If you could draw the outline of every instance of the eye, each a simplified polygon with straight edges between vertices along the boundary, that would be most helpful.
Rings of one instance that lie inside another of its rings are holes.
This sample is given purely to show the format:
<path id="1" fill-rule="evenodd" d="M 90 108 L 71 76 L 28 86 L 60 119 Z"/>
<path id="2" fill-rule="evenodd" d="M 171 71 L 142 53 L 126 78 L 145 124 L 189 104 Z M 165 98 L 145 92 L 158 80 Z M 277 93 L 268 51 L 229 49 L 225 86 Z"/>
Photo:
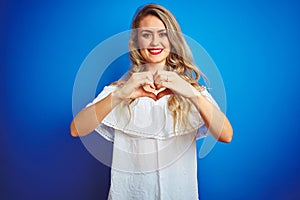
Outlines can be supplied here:
<path id="1" fill-rule="evenodd" d="M 142 37 L 146 38 L 146 39 L 151 37 L 151 34 L 149 33 L 144 33 L 143 32 Z"/>
<path id="2" fill-rule="evenodd" d="M 167 33 L 165 32 L 161 32 L 160 34 L 159 32 L 159 37 L 167 37 Z"/>

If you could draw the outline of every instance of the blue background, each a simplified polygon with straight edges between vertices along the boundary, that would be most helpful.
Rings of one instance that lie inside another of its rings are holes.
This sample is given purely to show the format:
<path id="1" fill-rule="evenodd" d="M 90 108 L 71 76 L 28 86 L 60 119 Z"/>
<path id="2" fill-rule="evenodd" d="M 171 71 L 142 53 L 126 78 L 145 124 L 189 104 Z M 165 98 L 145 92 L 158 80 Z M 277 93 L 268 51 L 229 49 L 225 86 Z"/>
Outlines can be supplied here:
<path id="1" fill-rule="evenodd" d="M 2 0 L 0 4 L 0 75 L 1 101 L 0 129 L 1 133 L 0 148 L 0 199 L 105 199 L 109 188 L 109 168 L 97 161 L 85 148 L 80 139 L 71 137 L 69 133 L 69 125 L 72 119 L 72 90 L 77 71 L 84 59 L 93 48 L 102 41 L 115 34 L 128 29 L 133 15 L 138 7 L 149 1 L 57 1 L 32 1 Z M 199 192 L 202 200 L 234 199 L 300 199 L 299 115 L 299 50 L 300 43 L 299 36 L 299 3 L 290 0 L 240 1 L 226 0 L 174 1 L 157 1 L 168 8 L 177 17 L 184 33 L 198 41 L 209 53 L 219 68 L 226 88 L 227 100 L 227 114 L 233 126 L 235 135 L 231 145 L 218 143 L 209 155 L 199 161 Z M 107 81 L 115 76 L 110 73 L 106 73 Z M 119 74 L 126 71 L 128 67 L 121 66 Z"/>

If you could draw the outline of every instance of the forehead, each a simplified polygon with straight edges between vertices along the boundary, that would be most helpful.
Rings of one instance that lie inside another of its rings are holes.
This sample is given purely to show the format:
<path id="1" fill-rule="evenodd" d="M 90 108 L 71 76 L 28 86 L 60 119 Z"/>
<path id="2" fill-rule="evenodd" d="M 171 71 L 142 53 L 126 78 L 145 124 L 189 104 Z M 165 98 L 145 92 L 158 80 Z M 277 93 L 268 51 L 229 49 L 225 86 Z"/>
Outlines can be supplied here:
<path id="1" fill-rule="evenodd" d="M 139 27 L 137 28 L 146 29 L 165 29 L 165 26 L 163 22 L 157 17 L 153 15 L 148 15 L 141 19 L 141 20 L 139 24 Z"/>

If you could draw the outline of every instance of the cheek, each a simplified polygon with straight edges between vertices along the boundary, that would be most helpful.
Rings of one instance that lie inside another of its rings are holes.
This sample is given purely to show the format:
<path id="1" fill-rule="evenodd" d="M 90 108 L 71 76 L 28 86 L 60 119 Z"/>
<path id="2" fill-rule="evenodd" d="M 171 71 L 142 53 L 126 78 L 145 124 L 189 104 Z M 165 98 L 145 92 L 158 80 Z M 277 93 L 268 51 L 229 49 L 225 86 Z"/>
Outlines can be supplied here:
<path id="1" fill-rule="evenodd" d="M 139 47 L 140 49 L 147 48 L 149 45 L 149 41 L 141 38 L 139 38 L 138 41 Z"/>
<path id="2" fill-rule="evenodd" d="M 162 43 L 167 51 L 168 50 L 170 49 L 170 43 L 168 39 L 166 39 L 162 41 Z"/>

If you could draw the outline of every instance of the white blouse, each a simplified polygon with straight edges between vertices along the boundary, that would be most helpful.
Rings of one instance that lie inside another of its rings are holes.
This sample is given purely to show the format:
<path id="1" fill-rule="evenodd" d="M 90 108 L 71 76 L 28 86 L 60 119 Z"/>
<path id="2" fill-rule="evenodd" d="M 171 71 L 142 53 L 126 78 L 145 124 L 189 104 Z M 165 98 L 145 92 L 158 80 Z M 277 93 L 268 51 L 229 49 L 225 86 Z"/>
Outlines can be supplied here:
<path id="1" fill-rule="evenodd" d="M 128 107 L 121 104 L 117 106 L 104 118 L 102 122 L 95 130 L 108 140 L 114 142 L 111 172 L 111 184 L 108 199 L 113 200 L 180 200 L 185 199 L 194 200 L 198 199 L 197 170 L 196 147 L 196 140 L 207 136 L 207 130 L 199 113 L 193 105 L 188 116 L 189 121 L 188 125 L 179 127 L 178 123 L 174 128 L 173 115 L 168 108 L 168 99 L 170 95 L 166 95 L 157 101 L 147 97 L 142 97 L 135 100 Z M 100 94 L 88 106 L 96 103 L 107 96 L 117 88 L 116 86 L 106 86 Z M 200 93 L 218 107 L 217 104 L 206 89 Z"/>

